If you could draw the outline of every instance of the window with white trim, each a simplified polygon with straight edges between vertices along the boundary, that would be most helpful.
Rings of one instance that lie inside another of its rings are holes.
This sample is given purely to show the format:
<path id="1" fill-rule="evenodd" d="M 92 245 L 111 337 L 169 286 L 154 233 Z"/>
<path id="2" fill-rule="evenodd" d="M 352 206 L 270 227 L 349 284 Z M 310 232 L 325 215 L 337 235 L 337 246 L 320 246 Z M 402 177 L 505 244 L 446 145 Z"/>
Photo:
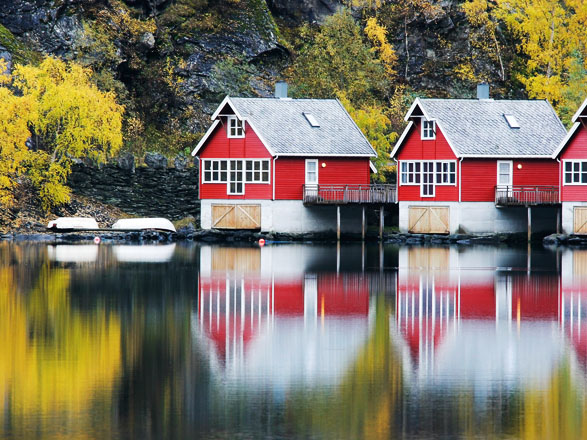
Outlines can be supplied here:
<path id="1" fill-rule="evenodd" d="M 227 134 L 228 138 L 242 138 L 245 136 L 244 121 L 240 120 L 235 116 L 230 116 L 227 120 Z"/>
<path id="2" fill-rule="evenodd" d="M 305 166 L 305 182 L 307 185 L 318 184 L 318 159 L 306 159 Z"/>
<path id="3" fill-rule="evenodd" d="M 418 162 L 409 161 L 411 162 L 403 161 L 401 163 L 401 183 L 407 185 L 412 184 L 416 184 L 414 185 L 420 184 L 420 172 L 421 164 Z"/>
<path id="4" fill-rule="evenodd" d="M 250 183 L 269 183 L 270 180 L 269 175 L 269 160 L 263 159 L 261 160 L 246 160 L 245 165 L 245 182 Z"/>
<path id="5" fill-rule="evenodd" d="M 426 140 L 435 139 L 435 133 L 436 129 L 434 120 L 428 120 L 422 119 L 421 132 L 421 138 L 422 140 Z"/>
<path id="6" fill-rule="evenodd" d="M 228 175 L 228 161 L 224 160 L 219 160 L 203 159 L 203 183 L 226 183 Z"/>
<path id="7" fill-rule="evenodd" d="M 452 161 L 438 161 L 435 163 L 436 171 L 436 185 L 454 185 L 456 182 L 456 162 Z"/>
<path id="8" fill-rule="evenodd" d="M 421 195 L 423 197 L 434 197 L 435 193 L 435 172 L 434 174 L 435 163 L 431 161 L 427 161 L 422 163 L 422 174 Z"/>
<path id="9" fill-rule="evenodd" d="M 564 184 L 574 184 L 583 185 L 587 184 L 587 162 L 583 161 L 564 161 Z"/>
<path id="10" fill-rule="evenodd" d="M 230 160 L 229 162 L 230 170 L 229 175 L 228 190 L 228 194 L 233 194 L 237 195 L 244 194 L 243 168 L 243 160 Z"/>

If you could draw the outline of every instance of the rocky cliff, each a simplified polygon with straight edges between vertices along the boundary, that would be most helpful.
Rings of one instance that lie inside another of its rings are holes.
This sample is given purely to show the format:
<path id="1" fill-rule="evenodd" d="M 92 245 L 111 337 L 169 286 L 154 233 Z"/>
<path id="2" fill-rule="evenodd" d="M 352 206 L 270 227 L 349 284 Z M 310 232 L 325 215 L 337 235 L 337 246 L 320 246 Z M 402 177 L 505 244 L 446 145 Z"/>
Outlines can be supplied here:
<path id="1" fill-rule="evenodd" d="M 35 60 L 42 54 L 50 54 L 66 59 L 78 61 L 93 68 L 100 86 L 117 92 L 129 116 L 140 122 L 136 130 L 130 132 L 129 144 L 138 155 L 149 149 L 172 154 L 189 149 L 209 124 L 209 114 L 225 94 L 257 96 L 271 95 L 275 80 L 282 78 L 284 70 L 292 60 L 297 28 L 302 23 L 319 23 L 350 1 L 337 0 L 0 0 L 0 56 L 11 63 Z M 382 2 L 390 5 L 385 23 L 399 60 L 398 81 L 421 93 L 439 96 L 471 96 L 476 78 L 466 74 L 471 68 L 482 73 L 481 77 L 494 83 L 497 94 L 516 95 L 516 91 L 502 87 L 508 80 L 495 56 L 471 44 L 474 32 L 460 8 L 461 0 L 428 0 L 426 8 L 407 7 L 417 2 Z M 368 11 L 354 7 L 353 13 L 357 19 L 363 18 Z M 500 63 L 508 61 L 507 48 Z M 192 133 L 192 137 L 181 136 L 177 133 Z"/>

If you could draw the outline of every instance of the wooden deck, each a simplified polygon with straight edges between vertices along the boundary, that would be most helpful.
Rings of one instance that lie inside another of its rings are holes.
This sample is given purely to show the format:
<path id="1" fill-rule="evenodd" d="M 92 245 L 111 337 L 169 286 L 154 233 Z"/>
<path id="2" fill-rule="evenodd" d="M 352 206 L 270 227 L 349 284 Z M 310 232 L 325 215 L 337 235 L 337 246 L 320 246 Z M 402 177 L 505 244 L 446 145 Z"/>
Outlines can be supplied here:
<path id="1" fill-rule="evenodd" d="M 529 206 L 556 205 L 560 203 L 559 196 L 559 186 L 539 186 L 495 186 L 495 205 L 500 207 L 519 206 Z"/>
<path id="2" fill-rule="evenodd" d="M 304 204 L 313 205 L 329 205 L 352 204 L 389 204 L 397 202 L 397 194 L 395 185 L 371 184 L 373 185 L 303 185 L 303 200 Z"/>

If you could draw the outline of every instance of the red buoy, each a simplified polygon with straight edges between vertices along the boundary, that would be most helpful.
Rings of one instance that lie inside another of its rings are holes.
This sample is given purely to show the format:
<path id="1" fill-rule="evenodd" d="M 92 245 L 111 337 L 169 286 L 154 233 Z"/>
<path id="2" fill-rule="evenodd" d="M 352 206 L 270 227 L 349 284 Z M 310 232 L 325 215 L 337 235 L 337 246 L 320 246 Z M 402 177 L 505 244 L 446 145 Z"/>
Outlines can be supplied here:
<path id="1" fill-rule="evenodd" d="M 95 244 L 100 244 L 101 240 L 100 237 L 96 236 L 93 240 Z"/>
<path id="2" fill-rule="evenodd" d="M 261 238 L 258 242 L 260 247 L 264 246 L 265 244 L 265 239 Z"/>

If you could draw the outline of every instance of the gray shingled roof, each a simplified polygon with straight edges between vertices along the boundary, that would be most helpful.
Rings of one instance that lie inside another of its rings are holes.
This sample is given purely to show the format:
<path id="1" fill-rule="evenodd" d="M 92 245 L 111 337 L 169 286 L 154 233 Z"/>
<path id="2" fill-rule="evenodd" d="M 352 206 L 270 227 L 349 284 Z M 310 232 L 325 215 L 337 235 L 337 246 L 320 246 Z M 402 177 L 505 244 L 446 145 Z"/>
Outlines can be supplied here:
<path id="1" fill-rule="evenodd" d="M 230 100 L 240 115 L 249 120 L 276 155 L 306 155 L 310 156 L 333 155 L 351 155 L 376 156 L 375 152 L 344 108 L 337 100 L 327 99 L 288 99 L 266 98 L 231 98 Z M 304 115 L 304 112 L 312 114 L 319 123 L 320 127 L 312 127 Z"/>
<path id="2" fill-rule="evenodd" d="M 421 107 L 431 119 L 435 119 L 455 150 L 458 156 L 476 155 L 523 156 L 551 156 L 566 135 L 566 130 L 548 102 L 544 100 L 506 100 L 420 99 Z M 503 114 L 512 114 L 519 124 L 521 128 L 510 128 Z"/>

